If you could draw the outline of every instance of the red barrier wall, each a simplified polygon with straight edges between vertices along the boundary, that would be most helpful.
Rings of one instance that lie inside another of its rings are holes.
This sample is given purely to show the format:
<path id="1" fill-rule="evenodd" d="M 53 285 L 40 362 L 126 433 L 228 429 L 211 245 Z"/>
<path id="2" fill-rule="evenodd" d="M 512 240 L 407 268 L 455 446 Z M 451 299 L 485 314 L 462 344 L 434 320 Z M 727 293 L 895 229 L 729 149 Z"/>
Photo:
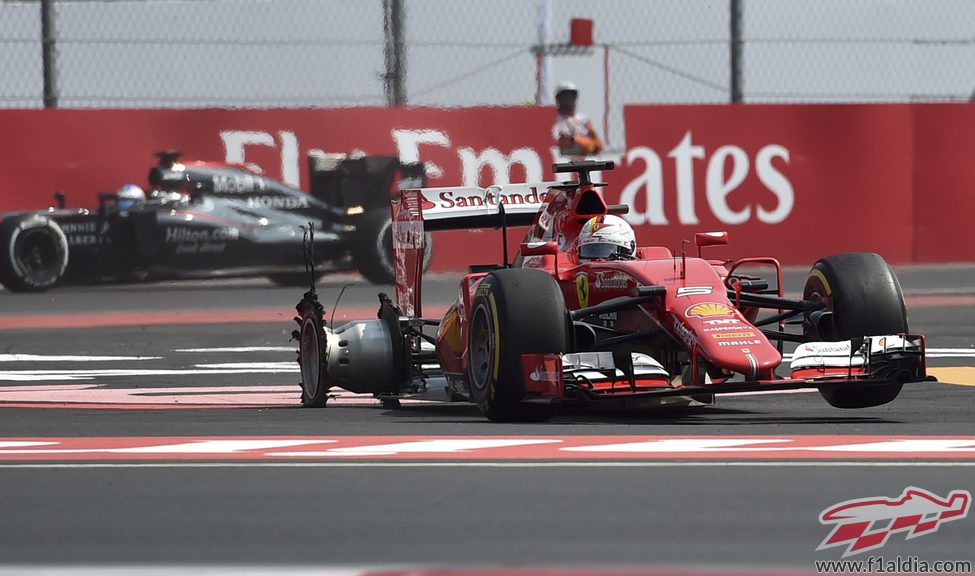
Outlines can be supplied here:
<path id="1" fill-rule="evenodd" d="M 607 201 L 631 203 L 630 218 L 643 244 L 661 244 L 676 250 L 698 230 L 729 230 L 732 244 L 707 250 L 714 257 L 773 255 L 787 264 L 808 264 L 826 254 L 856 250 L 875 250 L 894 263 L 975 261 L 975 242 L 967 242 L 967 224 L 975 210 L 975 105 L 797 105 L 629 106 L 625 111 L 628 147 L 616 171 L 605 173 Z M 429 163 L 431 185 L 488 184 L 496 180 L 550 179 L 552 109 L 513 107 L 456 109 L 214 110 L 0 110 L 3 138 L 0 149 L 0 210 L 35 209 L 49 205 L 52 192 L 66 190 L 70 205 L 94 206 L 98 192 L 116 190 L 124 182 L 144 183 L 156 150 L 179 147 L 188 158 L 245 161 L 259 165 L 267 174 L 306 187 L 307 151 L 384 153 Z M 498 260 L 501 244 L 495 231 L 438 234 L 433 270 L 452 270 Z M 522 232 L 510 235 L 516 243 Z"/>
<path id="2" fill-rule="evenodd" d="M 787 263 L 811 263 L 820 256 L 847 251 L 877 251 L 894 263 L 912 260 L 912 108 L 908 105 L 873 106 L 851 105 L 846 106 L 718 105 L 710 106 L 628 107 L 625 112 L 629 148 L 620 170 L 611 173 L 610 199 L 632 204 L 629 220 L 638 227 L 641 244 L 663 244 L 679 251 L 681 240 L 693 238 L 694 231 L 728 230 L 731 243 L 726 247 L 708 249 L 712 257 L 773 256 Z"/>
<path id="3" fill-rule="evenodd" d="M 975 104 L 950 104 L 946 105 L 914 105 L 914 171 L 915 245 L 914 260 L 920 262 L 975 261 L 975 241 L 972 237 L 973 221 L 975 217 Z"/>
<path id="4" fill-rule="evenodd" d="M 283 178 L 307 190 L 307 152 L 314 148 L 336 153 L 360 150 L 369 154 L 397 154 L 405 160 L 428 162 L 431 186 L 459 185 L 466 179 L 487 185 L 502 177 L 514 182 L 551 177 L 550 133 L 553 110 L 530 107 L 486 108 L 459 109 L 385 108 L 253 110 L 0 110 L 0 123 L 5 137 L 0 146 L 0 210 L 39 209 L 50 205 L 53 192 L 65 190 L 70 206 L 96 206 L 98 192 L 117 190 L 126 181 L 144 185 L 156 151 L 168 148 L 182 149 L 188 159 L 247 161 L 259 165 L 268 176 Z M 469 238 L 466 233 L 444 233 L 436 244 L 433 269 L 463 270 L 470 258 L 491 263 L 500 258 L 501 244 L 495 235 L 485 233 Z M 490 161 L 494 160 L 500 169 L 493 170 Z"/>
<path id="5" fill-rule="evenodd" d="M 5 137 L 0 145 L 0 210 L 28 209 L 46 205 L 55 190 L 65 190 L 74 204 L 93 205 L 99 191 L 115 190 L 124 182 L 144 184 L 156 150 L 180 148 L 188 159 L 226 160 L 234 156 L 260 166 L 269 177 L 285 177 L 290 169 L 299 186 L 307 181 L 305 156 L 310 149 L 338 152 L 362 151 L 369 154 L 395 154 L 436 164 L 443 174 L 431 176 L 431 185 L 459 184 L 464 175 L 464 159 L 492 150 L 507 155 L 517 148 L 528 148 L 530 153 L 517 156 L 542 169 L 552 163 L 546 148 L 550 142 L 550 111 L 527 107 L 505 108 L 427 109 L 368 108 L 296 110 L 0 110 L 0 123 Z M 519 163 L 510 174 L 515 182 L 525 178 L 525 163 Z M 485 185 L 493 180 L 487 168 L 480 170 Z"/>

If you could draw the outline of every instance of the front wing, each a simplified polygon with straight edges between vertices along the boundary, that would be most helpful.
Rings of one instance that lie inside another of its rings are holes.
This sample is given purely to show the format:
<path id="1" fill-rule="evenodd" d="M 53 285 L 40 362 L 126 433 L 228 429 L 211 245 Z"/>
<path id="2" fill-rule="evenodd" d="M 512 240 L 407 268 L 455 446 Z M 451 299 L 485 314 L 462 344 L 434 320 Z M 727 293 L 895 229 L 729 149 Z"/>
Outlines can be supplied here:
<path id="1" fill-rule="evenodd" d="M 583 354 L 527 354 L 523 356 L 526 388 L 526 401 L 550 401 L 559 398 L 576 398 L 593 401 L 604 399 L 696 396 L 750 392 L 770 392 L 811 388 L 821 389 L 854 387 L 863 388 L 932 380 L 926 373 L 924 336 L 909 334 L 868 337 L 856 342 L 816 343 L 809 344 L 828 344 L 828 348 L 812 346 L 798 349 L 791 366 L 792 374 L 788 377 L 764 380 L 728 380 L 698 384 L 675 383 L 654 361 L 628 354 L 623 355 L 607 352 Z"/>

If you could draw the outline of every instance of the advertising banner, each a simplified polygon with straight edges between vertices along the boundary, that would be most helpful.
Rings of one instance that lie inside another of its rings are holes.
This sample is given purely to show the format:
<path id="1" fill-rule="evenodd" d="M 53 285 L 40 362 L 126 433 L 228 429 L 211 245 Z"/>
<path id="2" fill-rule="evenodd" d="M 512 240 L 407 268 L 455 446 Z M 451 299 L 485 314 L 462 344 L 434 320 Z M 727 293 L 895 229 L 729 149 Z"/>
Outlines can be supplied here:
<path id="1" fill-rule="evenodd" d="M 877 251 L 892 263 L 975 261 L 975 243 L 968 241 L 967 221 L 975 210 L 975 104 L 887 105 L 633 105 L 625 108 L 627 150 L 613 156 L 618 169 L 602 174 L 606 202 L 630 205 L 626 219 L 635 227 L 640 245 L 663 245 L 676 253 L 700 231 L 729 231 L 730 245 L 705 249 L 712 259 L 771 255 L 786 264 L 809 265 L 819 257 L 846 251 Z M 478 186 L 554 179 L 550 166 L 558 157 L 551 140 L 552 109 L 532 107 L 481 107 L 457 109 L 405 108 L 182 110 L 0 110 L 4 137 L 0 146 L 0 211 L 42 209 L 51 204 L 53 192 L 65 191 L 69 206 L 96 207 L 98 193 L 117 190 L 124 182 L 144 185 L 156 151 L 179 148 L 184 158 L 249 163 L 267 175 L 308 190 L 307 154 L 312 151 L 397 155 L 403 162 L 424 162 L 430 186 Z M 498 231 L 437 232 L 432 271 L 453 271 L 500 260 L 501 244 Z M 524 231 L 509 232 L 514 247 Z"/>
<path id="2" fill-rule="evenodd" d="M 607 200 L 631 205 L 631 212 L 624 217 L 636 227 L 640 244 L 662 244 L 679 253 L 682 240 L 691 240 L 698 231 L 729 231 L 730 245 L 706 250 L 714 258 L 773 256 L 788 264 L 810 264 L 821 256 L 848 251 L 875 251 L 894 263 L 911 260 L 913 235 L 911 106 L 846 106 L 716 105 L 712 106 L 632 106 L 625 109 L 628 148 L 618 170 L 608 174 Z"/>

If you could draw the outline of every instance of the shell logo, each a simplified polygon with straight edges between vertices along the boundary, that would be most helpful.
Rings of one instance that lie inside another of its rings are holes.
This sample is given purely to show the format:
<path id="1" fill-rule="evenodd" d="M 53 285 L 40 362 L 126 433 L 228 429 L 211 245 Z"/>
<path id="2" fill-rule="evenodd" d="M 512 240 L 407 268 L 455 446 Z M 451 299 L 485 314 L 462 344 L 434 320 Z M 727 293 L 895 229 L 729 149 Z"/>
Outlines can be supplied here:
<path id="1" fill-rule="evenodd" d="M 729 316 L 734 315 L 735 310 L 727 305 L 716 303 L 700 303 L 689 307 L 685 312 L 685 316 L 702 318 L 720 316 Z"/>

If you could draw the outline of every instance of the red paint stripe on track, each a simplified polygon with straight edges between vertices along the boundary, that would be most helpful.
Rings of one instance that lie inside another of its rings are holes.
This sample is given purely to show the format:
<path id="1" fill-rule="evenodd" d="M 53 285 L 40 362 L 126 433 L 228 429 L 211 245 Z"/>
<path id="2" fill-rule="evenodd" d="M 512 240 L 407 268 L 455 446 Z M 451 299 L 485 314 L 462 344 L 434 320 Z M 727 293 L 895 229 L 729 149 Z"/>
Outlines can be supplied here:
<path id="1" fill-rule="evenodd" d="M 915 295 L 915 296 L 905 296 L 905 303 L 909 310 L 912 308 L 930 308 L 960 306 L 975 306 L 975 295 Z"/>
<path id="2" fill-rule="evenodd" d="M 295 313 L 289 309 L 275 308 L 271 309 L 181 310 L 124 312 L 108 312 L 58 314 L 0 315 L 0 330 L 89 328 L 166 325 L 192 325 L 246 323 L 267 323 L 290 322 Z M 961 306 L 975 306 L 975 295 L 941 296 L 937 295 L 906 296 L 907 308 L 923 308 Z M 376 307 L 342 308 L 334 319 L 338 322 L 355 319 L 374 318 L 376 314 Z M 425 317 L 440 318 L 446 311 L 445 305 L 427 307 Z"/>
<path id="3" fill-rule="evenodd" d="M 0 408 L 58 409 L 132 410 L 185 410 L 190 409 L 194 410 L 211 409 L 227 410 L 232 409 L 266 409 L 270 407 L 277 408 L 300 408 L 301 406 L 295 403 L 274 405 L 264 404 L 225 404 L 221 405 L 211 404 L 118 404 L 96 403 L 31 403 L 27 402 L 17 403 L 5 403 L 0 404 Z"/>
<path id="4" fill-rule="evenodd" d="M 283 308 L 268 309 L 184 310 L 58 314 L 12 315 L 0 316 L 0 330 L 111 327 L 165 325 L 191 325 L 245 323 L 289 323 L 295 315 L 294 310 Z M 340 308 L 335 317 L 336 323 L 353 319 L 376 318 L 377 306 L 354 308 Z M 428 314 L 433 317 L 440 317 L 446 311 L 446 307 L 430 307 Z"/>
<path id="5" fill-rule="evenodd" d="M 236 323 L 288 322 L 295 314 L 287 309 L 278 309 L 222 310 L 188 310 L 90 313 L 29 315 L 16 315 L 0 317 L 0 329 L 38 329 L 111 327 L 157 325 Z"/>
<path id="6" fill-rule="evenodd" d="M 567 436 L 352 436 L 194 437 L 0 438 L 0 461 L 199 460 L 254 460 L 284 462 L 316 460 L 390 460 L 479 461 L 490 460 L 584 461 L 787 460 L 975 460 L 975 437 L 822 435 L 816 436 Z"/>
<path id="7" fill-rule="evenodd" d="M 209 386 L 154 388 L 118 388 L 102 386 L 94 382 L 86 382 L 81 384 L 0 386 L 0 408 L 85 409 L 149 409 L 156 410 L 179 409 L 217 409 L 291 407 L 300 407 L 300 391 L 298 385 L 270 386 Z M 371 394 L 356 394 L 336 388 L 330 395 L 329 405 L 379 405 L 379 401 Z M 400 402 L 407 405 L 430 403 L 429 400 L 405 398 Z"/>
<path id="8" fill-rule="evenodd" d="M 683 569 L 679 567 L 667 568 L 564 568 L 540 566 L 535 568 L 459 569 L 388 571 L 364 572 L 357 576 L 747 576 L 802 576 L 816 573 L 793 571 L 783 571 L 776 568 L 768 568 L 762 567 L 756 570 L 746 571 L 738 569 L 717 569 L 710 571 L 694 568 Z"/>

